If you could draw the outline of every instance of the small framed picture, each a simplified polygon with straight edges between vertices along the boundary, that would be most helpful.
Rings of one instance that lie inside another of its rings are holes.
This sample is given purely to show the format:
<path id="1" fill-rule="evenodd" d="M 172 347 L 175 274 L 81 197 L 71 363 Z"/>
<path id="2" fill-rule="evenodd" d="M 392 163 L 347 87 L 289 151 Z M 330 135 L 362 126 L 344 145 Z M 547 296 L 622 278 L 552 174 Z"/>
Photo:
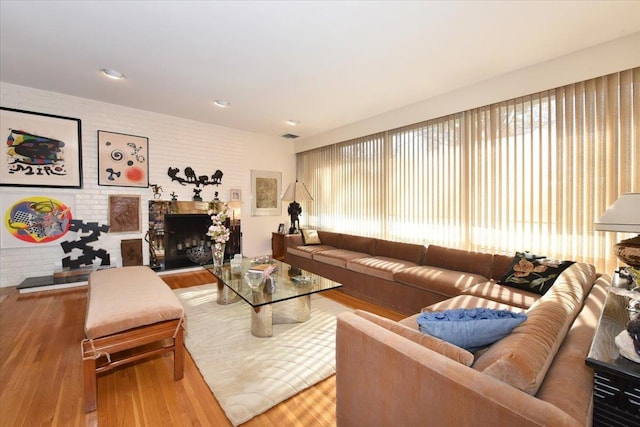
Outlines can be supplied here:
<path id="1" fill-rule="evenodd" d="M 241 200 L 241 190 L 239 189 L 231 189 L 230 192 L 230 201 L 233 202 L 240 202 Z"/>
<path id="2" fill-rule="evenodd" d="M 109 232 L 114 233 L 141 232 L 141 212 L 140 205 L 141 195 L 109 195 L 109 223 L 110 227 Z"/>
<path id="3" fill-rule="evenodd" d="M 283 234 L 284 234 L 285 229 L 285 225 L 284 223 L 280 223 L 278 229 L 278 233 Z"/>

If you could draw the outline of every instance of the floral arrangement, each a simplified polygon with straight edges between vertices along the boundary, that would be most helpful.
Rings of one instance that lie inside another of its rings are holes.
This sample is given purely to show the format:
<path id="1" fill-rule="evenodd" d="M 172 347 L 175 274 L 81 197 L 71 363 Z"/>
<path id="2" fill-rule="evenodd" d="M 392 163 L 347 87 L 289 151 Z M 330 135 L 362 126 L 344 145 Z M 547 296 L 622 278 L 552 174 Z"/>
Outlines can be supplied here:
<path id="1" fill-rule="evenodd" d="M 216 249 L 221 249 L 223 244 L 229 240 L 230 235 L 230 231 L 225 225 L 226 220 L 228 217 L 228 209 L 225 205 L 221 211 L 216 213 L 212 210 L 207 211 L 212 220 L 212 224 L 209 228 L 206 234 L 211 238 L 215 245 Z"/>

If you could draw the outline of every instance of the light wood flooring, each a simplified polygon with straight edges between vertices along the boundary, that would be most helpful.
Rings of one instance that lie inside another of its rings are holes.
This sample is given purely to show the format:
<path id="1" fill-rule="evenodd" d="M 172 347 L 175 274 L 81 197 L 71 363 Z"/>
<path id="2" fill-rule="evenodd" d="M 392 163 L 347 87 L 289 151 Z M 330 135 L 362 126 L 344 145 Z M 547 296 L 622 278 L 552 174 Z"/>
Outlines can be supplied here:
<path id="1" fill-rule="evenodd" d="M 190 355 L 186 353 L 184 379 L 174 382 L 172 375 L 172 354 L 166 354 L 118 368 L 98 377 L 98 410 L 89 414 L 83 413 L 82 368 L 80 349 L 87 303 L 86 287 L 74 289 L 21 294 L 14 288 L 0 288 L 0 295 L 9 295 L 0 305 L 0 426 L 231 426 L 229 421 L 201 376 Z M 332 376 L 247 422 L 243 426 L 335 426 L 335 376 Z M 207 270 L 168 275 L 162 277 L 171 288 L 180 288 L 214 282 Z M 337 291 L 329 291 L 322 294 L 350 307 L 363 309 L 397 320 L 406 316 L 355 299 Z"/>

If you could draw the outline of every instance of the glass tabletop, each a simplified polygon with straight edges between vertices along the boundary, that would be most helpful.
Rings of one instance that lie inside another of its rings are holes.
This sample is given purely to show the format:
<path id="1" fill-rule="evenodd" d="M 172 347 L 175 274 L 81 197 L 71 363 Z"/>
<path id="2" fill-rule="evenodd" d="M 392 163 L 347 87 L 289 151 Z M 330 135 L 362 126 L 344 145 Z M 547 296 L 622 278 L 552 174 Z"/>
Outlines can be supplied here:
<path id="1" fill-rule="evenodd" d="M 342 285 L 320 276 L 268 257 L 261 258 L 243 258 L 241 267 L 232 269 L 230 264 L 226 263 L 221 267 L 216 268 L 211 264 L 203 266 L 213 275 L 252 307 L 258 307 L 341 287 Z M 264 270 L 270 267 L 276 268 L 269 276 L 274 280 L 264 279 Z"/>

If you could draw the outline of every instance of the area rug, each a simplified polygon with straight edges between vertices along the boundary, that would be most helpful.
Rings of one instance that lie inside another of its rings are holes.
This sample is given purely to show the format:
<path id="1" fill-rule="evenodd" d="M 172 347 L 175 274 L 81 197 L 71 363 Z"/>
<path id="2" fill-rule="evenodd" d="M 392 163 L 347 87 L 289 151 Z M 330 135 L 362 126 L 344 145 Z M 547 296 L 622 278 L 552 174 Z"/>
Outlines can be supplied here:
<path id="1" fill-rule="evenodd" d="M 325 379 L 335 373 L 335 339 L 336 315 L 350 309 L 329 299 L 316 294 L 311 296 L 311 318 L 303 323 L 273 325 L 273 338 L 257 338 L 251 335 L 251 307 L 242 301 L 227 305 L 216 304 L 217 288 L 214 284 L 173 290 L 184 306 L 186 319 L 185 345 L 206 382 L 231 422 L 235 425 L 243 423 L 303 390 Z"/>

